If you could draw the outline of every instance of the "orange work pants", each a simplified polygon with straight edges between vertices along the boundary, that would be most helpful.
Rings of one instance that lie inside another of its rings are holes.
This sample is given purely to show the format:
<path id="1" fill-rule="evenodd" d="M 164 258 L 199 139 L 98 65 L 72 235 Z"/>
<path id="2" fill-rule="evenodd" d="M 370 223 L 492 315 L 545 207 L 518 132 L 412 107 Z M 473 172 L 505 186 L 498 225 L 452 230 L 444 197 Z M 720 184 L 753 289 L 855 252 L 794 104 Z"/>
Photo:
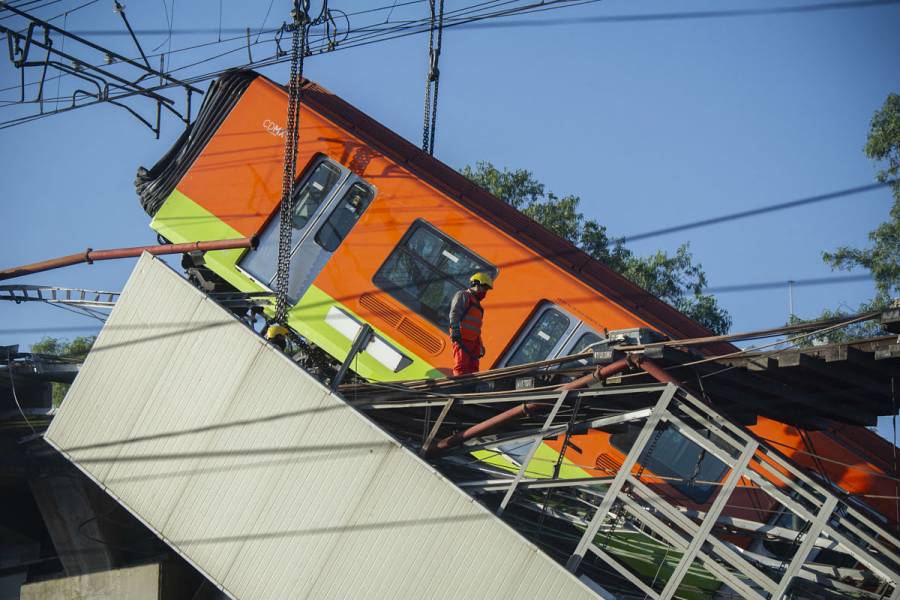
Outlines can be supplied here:
<path id="1" fill-rule="evenodd" d="M 463 375 L 477 372 L 479 369 L 480 342 L 476 341 L 469 342 L 465 341 L 453 342 L 452 346 L 454 362 L 452 372 L 453 376 Z"/>

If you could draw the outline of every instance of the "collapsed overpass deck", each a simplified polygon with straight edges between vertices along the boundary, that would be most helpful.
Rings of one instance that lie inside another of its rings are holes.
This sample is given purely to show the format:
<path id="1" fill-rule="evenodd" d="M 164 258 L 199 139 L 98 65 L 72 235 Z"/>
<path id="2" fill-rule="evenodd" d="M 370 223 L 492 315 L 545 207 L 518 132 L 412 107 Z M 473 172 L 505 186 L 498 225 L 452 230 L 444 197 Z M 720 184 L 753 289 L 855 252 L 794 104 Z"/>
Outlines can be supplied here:
<path id="1" fill-rule="evenodd" d="M 563 393 L 538 387 L 496 397 L 490 389 L 467 396 L 447 383 L 392 386 L 389 390 L 348 386 L 336 395 L 158 260 L 143 256 L 45 438 L 230 596 L 237 598 L 404 597 L 454 598 L 639 596 L 653 598 L 735 596 L 765 599 L 792 592 L 801 597 L 900 597 L 900 545 L 876 512 L 784 458 L 738 423 L 753 421 L 743 388 L 725 400 L 742 418 L 734 422 L 678 385 L 629 379 L 630 384 Z M 608 457 L 607 476 L 577 479 L 564 461 L 549 473 L 534 474 L 538 448 L 551 438 L 569 440 L 575 425 L 609 429 L 634 427 L 635 434 L 619 459 Z M 660 492 L 667 482 L 646 469 L 662 436 L 681 436 L 701 453 L 723 465 L 720 482 L 689 481 L 689 485 L 710 484 L 712 496 L 700 505 L 685 505 Z M 442 429 L 493 411 L 485 404 L 525 402 L 529 399 L 552 406 L 549 415 L 533 414 L 512 431 L 489 432 L 427 462 L 414 452 Z M 744 493 L 771 499 L 769 517 L 733 510 Z M 772 539 L 787 548 L 780 554 L 772 552 Z M 478 458 L 482 451 L 507 462 Z M 882 410 L 880 397 L 867 410 Z"/>
<path id="2" fill-rule="evenodd" d="M 586 585 L 358 412 L 159 261 L 146 256 L 141 259 L 45 438 L 229 595 L 236 598 L 427 598 L 597 597 Z"/>

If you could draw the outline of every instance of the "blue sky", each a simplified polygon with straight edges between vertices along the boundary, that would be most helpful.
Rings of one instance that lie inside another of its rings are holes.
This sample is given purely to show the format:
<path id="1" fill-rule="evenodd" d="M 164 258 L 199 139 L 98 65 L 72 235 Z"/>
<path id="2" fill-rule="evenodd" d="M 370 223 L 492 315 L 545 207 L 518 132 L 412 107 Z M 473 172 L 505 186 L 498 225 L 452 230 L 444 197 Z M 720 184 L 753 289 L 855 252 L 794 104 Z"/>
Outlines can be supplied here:
<path id="1" fill-rule="evenodd" d="M 595 18 L 823 5 L 825 0 L 632 2 L 610 0 L 507 20 L 504 26 L 449 29 L 444 33 L 436 156 L 455 168 L 484 159 L 500 167 L 529 168 L 557 194 L 579 194 L 585 214 L 605 224 L 613 235 L 627 235 L 872 183 L 876 167 L 862 155 L 870 118 L 889 92 L 900 92 L 900 3 L 851 9 L 735 17 L 599 21 Z M 155 243 L 154 238 L 131 185 L 138 165 L 153 165 L 182 131 L 177 120 L 165 117 L 160 141 L 122 109 L 102 104 L 0 131 L 3 173 L 0 183 L 3 268 L 83 250 Z M 639 253 L 673 249 L 687 241 L 713 287 L 830 276 L 820 252 L 843 244 L 864 245 L 867 233 L 886 218 L 892 196 L 884 189 L 798 208 L 639 241 L 630 246 Z M 420 141 L 427 38 L 419 35 L 308 58 L 306 74 L 413 142 Z M 181 48 L 218 39 L 219 1 L 126 3 L 126 13 L 147 52 Z M 46 334 L 68 337 L 90 333 L 100 324 L 47 307 L 0 304 L 0 343 L 28 345 Z M 788 318 L 787 288 L 721 294 L 720 300 L 734 318 L 733 332 L 775 326 Z M 52 21 L 130 56 L 137 55 L 128 37 L 104 32 L 122 32 L 124 28 L 105 0 Z M 70 268 L 24 279 L 18 282 L 120 290 L 133 263 L 125 261 Z M 872 295 L 870 282 L 796 288 L 795 312 L 809 318 L 825 308 L 853 307 Z M 182 77 L 246 62 L 246 50 L 234 43 L 171 54 L 167 62 L 174 69 L 232 47 L 236 51 L 220 59 L 178 72 Z M 223 38 L 242 28 L 261 29 L 269 3 L 222 0 Z M 351 12 L 393 4 L 391 22 L 424 17 L 428 3 L 331 0 L 331 7 Z M 18 97 L 17 88 L 0 91 L 0 122 L 35 109 L 1 105 Z M 35 14 L 48 19 L 84 3 L 65 0 L 51 5 L 32 4 Z M 290 2 L 273 0 L 266 28 L 286 20 Z M 386 21 L 388 10 L 351 16 L 353 28 Z M 19 74 L 4 57 L 0 71 L 0 88 L 15 86 Z M 286 65 L 263 69 L 270 78 L 285 81 Z M 273 53 L 272 43 L 253 47 L 254 58 Z M 75 90 L 71 76 L 59 82 L 63 96 Z M 447 11 L 474 3 L 446 0 Z M 150 103 L 131 103 L 150 114 Z M 50 82 L 46 95 L 55 96 L 56 82 Z M 172 13 L 172 41 L 165 34 Z"/>

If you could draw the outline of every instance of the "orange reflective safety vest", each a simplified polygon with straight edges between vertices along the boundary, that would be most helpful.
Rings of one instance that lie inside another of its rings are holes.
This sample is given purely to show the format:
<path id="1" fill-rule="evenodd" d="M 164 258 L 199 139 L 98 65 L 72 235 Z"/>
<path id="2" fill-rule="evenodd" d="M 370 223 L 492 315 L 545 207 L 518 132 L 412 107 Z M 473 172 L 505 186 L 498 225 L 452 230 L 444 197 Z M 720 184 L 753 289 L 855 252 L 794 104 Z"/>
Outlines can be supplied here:
<path id="1" fill-rule="evenodd" d="M 464 293 L 466 300 L 466 307 L 460 320 L 460 332 L 462 340 L 468 342 L 480 341 L 484 310 L 479 301 L 469 290 L 465 290 Z"/>

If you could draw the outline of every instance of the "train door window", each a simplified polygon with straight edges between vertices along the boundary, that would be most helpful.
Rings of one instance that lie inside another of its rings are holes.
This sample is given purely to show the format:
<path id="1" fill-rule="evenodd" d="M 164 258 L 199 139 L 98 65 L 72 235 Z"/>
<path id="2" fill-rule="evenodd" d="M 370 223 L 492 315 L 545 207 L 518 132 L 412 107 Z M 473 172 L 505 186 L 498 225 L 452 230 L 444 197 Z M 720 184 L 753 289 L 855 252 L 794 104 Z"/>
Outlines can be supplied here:
<path id="1" fill-rule="evenodd" d="M 511 366 L 544 360 L 550 356 L 571 329 L 572 319 L 556 308 L 548 306 L 536 315 L 526 333 L 519 341 L 511 356 L 507 360 L 504 366 Z"/>
<path id="2" fill-rule="evenodd" d="M 578 354 L 582 352 L 587 348 L 603 341 L 603 337 L 592 331 L 587 331 L 578 337 L 573 345 L 569 349 L 562 351 L 561 356 Z M 574 367 L 586 364 L 585 359 L 579 359 L 566 362 L 560 365 L 562 369 Z"/>
<path id="3" fill-rule="evenodd" d="M 294 199 L 294 205 L 292 213 L 292 228 L 296 231 L 302 231 L 319 208 L 324 202 L 341 177 L 341 172 L 340 168 L 324 160 L 314 170 L 307 181 L 299 190 Z"/>
<path id="4" fill-rule="evenodd" d="M 717 483 L 728 470 L 727 465 L 714 456 L 704 452 L 702 448 L 683 435 L 673 426 L 665 424 L 652 435 L 657 437 L 654 444 L 652 436 L 640 458 L 640 462 L 658 476 L 668 478 L 667 483 L 697 504 L 705 504 L 710 498 L 718 487 Z M 610 444 L 625 455 L 629 451 L 641 430 L 641 425 L 629 424 L 627 430 L 610 436 Z M 652 451 L 647 455 L 652 446 Z"/>
<path id="5" fill-rule="evenodd" d="M 294 191 L 294 205 L 291 216 L 291 248 L 293 252 L 307 234 L 312 220 L 321 210 L 338 186 L 345 173 L 339 165 L 323 158 L 314 165 L 302 182 Z M 280 220 L 277 212 L 269 221 L 262 232 L 257 249 L 246 253 L 239 263 L 240 268 L 249 274 L 262 284 L 268 287 L 272 286 L 276 273 L 279 238 Z"/>
<path id="6" fill-rule="evenodd" d="M 325 267 L 331 257 L 365 211 L 375 196 L 374 188 L 354 174 L 350 174 L 346 180 L 335 192 L 335 198 L 341 199 L 328 200 L 313 223 L 308 226 L 310 233 L 304 234 L 290 256 L 290 267 L 288 287 L 288 298 L 295 304 L 309 288 Z M 317 228 L 316 223 L 320 223 L 314 237 L 310 232 Z"/>
<path id="7" fill-rule="evenodd" d="M 373 278 L 374 283 L 412 310 L 427 319 L 439 328 L 446 330 L 449 325 L 449 311 L 452 298 L 456 292 L 467 287 L 471 276 L 478 272 L 490 272 L 495 279 L 499 273 L 497 269 L 423 220 L 416 220 Z"/>
<path id="8" fill-rule="evenodd" d="M 362 215 L 374 196 L 374 190 L 369 186 L 357 180 L 349 187 L 336 207 L 332 211 L 319 230 L 315 237 L 315 241 L 324 249 L 329 252 L 334 252 Z"/>

